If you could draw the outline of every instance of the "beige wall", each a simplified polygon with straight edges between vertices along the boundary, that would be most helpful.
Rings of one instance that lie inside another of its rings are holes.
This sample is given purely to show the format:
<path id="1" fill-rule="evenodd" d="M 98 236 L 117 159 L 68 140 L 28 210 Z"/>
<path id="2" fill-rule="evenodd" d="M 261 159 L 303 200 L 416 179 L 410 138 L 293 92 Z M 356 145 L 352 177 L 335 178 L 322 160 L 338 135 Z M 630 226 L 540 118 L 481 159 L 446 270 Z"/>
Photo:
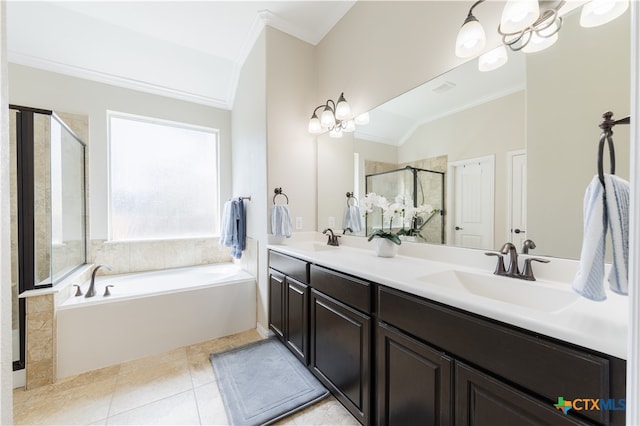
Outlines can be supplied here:
<path id="1" fill-rule="evenodd" d="M 356 114 L 367 111 L 467 61 L 456 57 L 454 51 L 456 35 L 469 10 L 470 1 L 361 1 L 356 3 L 343 18 L 325 37 L 317 47 L 318 68 L 318 100 L 337 97 L 342 90 Z M 497 28 L 502 8 L 504 3 L 499 1 L 484 3 L 474 11 L 485 28 Z M 487 31 L 488 46 L 499 44 L 497 32 Z"/>
<path id="2" fill-rule="evenodd" d="M 11 103 L 21 105 L 87 115 L 89 116 L 89 141 L 88 145 L 90 193 L 89 208 L 91 212 L 90 239 L 108 239 L 107 221 L 108 205 L 107 120 L 106 111 L 110 110 L 215 128 L 219 129 L 220 141 L 220 196 L 222 201 L 230 198 L 231 180 L 231 169 L 230 165 L 231 149 L 230 111 L 112 86 L 14 64 L 9 64 L 9 75 L 11 82 L 9 93 Z"/>
<path id="3" fill-rule="evenodd" d="M 11 280 L 10 273 L 11 269 L 10 236 L 9 163 L 10 159 L 9 144 L 9 124 L 8 105 L 9 101 L 7 75 L 6 17 L 6 2 L 0 2 L 0 325 L 0 386 L 0 424 L 13 424 L 12 397 L 12 386 L 13 382 L 12 363 L 11 304 Z"/>
<path id="4" fill-rule="evenodd" d="M 626 16 L 599 27 L 587 29 L 565 23 L 558 42 L 545 56 L 527 55 L 527 97 L 528 199 L 545 201 L 528 204 L 528 236 L 536 242 L 538 252 L 547 253 L 552 246 L 554 255 L 561 257 L 579 258 L 583 223 L 582 204 L 585 189 L 597 171 L 596 163 L 601 115 L 608 110 L 614 111 L 616 119 L 630 114 L 629 83 L 630 79 L 629 44 L 629 20 Z M 629 179 L 629 126 L 617 126 L 614 130 L 616 157 L 616 174 Z M 554 69 L 553 78 L 536 78 L 546 69 Z M 600 40 L 613 40 L 618 42 L 605 44 Z M 577 21 L 578 14 L 566 19 Z M 607 159 L 609 154 L 605 147 L 604 153 Z M 610 172 L 607 165 L 604 172 Z"/>

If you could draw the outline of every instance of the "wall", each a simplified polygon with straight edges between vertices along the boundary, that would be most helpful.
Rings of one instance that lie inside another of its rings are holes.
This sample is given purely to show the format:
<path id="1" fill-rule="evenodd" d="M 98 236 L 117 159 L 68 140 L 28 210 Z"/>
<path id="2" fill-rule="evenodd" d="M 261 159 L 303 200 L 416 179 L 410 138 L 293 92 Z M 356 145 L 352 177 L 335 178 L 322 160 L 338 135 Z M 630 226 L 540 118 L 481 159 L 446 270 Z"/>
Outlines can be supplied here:
<path id="1" fill-rule="evenodd" d="M 232 166 L 233 196 L 252 196 L 251 201 L 246 204 L 247 224 L 247 236 L 257 244 L 257 250 L 251 250 L 243 253 L 243 260 L 257 264 L 258 275 L 257 310 L 257 320 L 264 334 L 267 329 L 267 274 L 266 270 L 267 260 L 266 246 L 267 242 L 267 206 L 269 201 L 266 177 L 267 173 L 266 75 L 266 35 L 264 30 L 257 40 L 246 60 L 240 74 L 231 119 L 231 126 L 233 139 L 232 152 Z"/>
<path id="2" fill-rule="evenodd" d="M 12 348 L 11 323 L 11 290 L 10 263 L 11 259 L 10 248 L 10 235 L 9 164 L 10 155 L 9 150 L 9 126 L 8 103 L 9 103 L 7 73 L 6 18 L 6 2 L 0 2 L 0 324 L 3 324 L 0 328 L 0 424 L 13 424 L 12 393 L 13 376 L 12 367 Z"/>
<path id="3" fill-rule="evenodd" d="M 472 3 L 465 1 L 358 1 L 317 46 L 318 91 L 319 99 L 335 98 L 343 90 L 356 115 L 369 110 L 465 62 L 454 54 L 455 39 Z M 485 2 L 473 12 L 485 28 L 498 28 L 503 2 Z M 500 41 L 497 32 L 487 31 L 487 46 L 498 45 Z"/>
<path id="4" fill-rule="evenodd" d="M 10 102 L 14 104 L 88 115 L 90 123 L 88 144 L 90 193 L 89 206 L 91 213 L 90 235 L 91 239 L 105 240 L 108 236 L 107 222 L 108 206 L 108 169 L 107 122 L 106 111 L 111 110 L 220 129 L 220 199 L 225 200 L 230 197 L 231 181 L 231 168 L 229 159 L 231 155 L 231 146 L 230 111 L 196 104 L 85 80 L 14 64 L 9 64 L 9 71 L 11 86 L 9 90 Z M 82 96 L 71 95 L 63 96 L 65 94 L 82 94 Z"/>
<path id="5" fill-rule="evenodd" d="M 614 118 L 621 118 L 630 114 L 630 63 L 629 12 L 624 16 L 600 27 L 582 28 L 577 25 L 578 14 L 567 17 L 558 41 L 544 56 L 527 55 L 527 98 L 528 192 L 528 199 L 545 200 L 545 203 L 528 203 L 528 234 L 536 243 L 540 252 L 545 252 L 544 247 L 553 247 L 555 256 L 577 258 L 580 252 L 581 238 L 566 238 L 567 235 L 583 235 L 582 209 L 583 191 L 597 172 L 597 154 L 600 131 L 597 127 L 604 112 L 610 110 L 615 113 Z M 629 126 L 616 126 L 613 135 L 617 160 L 616 174 L 629 179 Z M 545 69 L 553 69 L 552 78 L 542 78 Z M 617 43 L 605 43 L 601 40 L 617 40 Z M 581 191 L 567 191 L 567 188 L 581 188 Z M 573 208 L 553 208 L 559 204 Z M 603 155 L 608 158 L 609 153 L 606 147 Z M 564 173 L 547 173 L 564 169 Z M 604 172 L 610 172 L 607 164 Z"/>

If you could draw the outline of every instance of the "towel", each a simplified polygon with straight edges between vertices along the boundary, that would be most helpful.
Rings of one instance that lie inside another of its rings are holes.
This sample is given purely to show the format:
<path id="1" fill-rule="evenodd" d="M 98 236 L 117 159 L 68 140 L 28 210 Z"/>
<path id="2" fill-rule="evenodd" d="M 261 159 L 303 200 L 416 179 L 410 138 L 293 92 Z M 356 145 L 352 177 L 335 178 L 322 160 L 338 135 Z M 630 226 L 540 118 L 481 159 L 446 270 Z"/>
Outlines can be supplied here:
<path id="1" fill-rule="evenodd" d="M 362 225 L 360 209 L 357 205 L 350 205 L 346 207 L 343 223 L 343 229 L 350 228 L 353 233 L 359 233 L 362 229 Z"/>
<path id="2" fill-rule="evenodd" d="M 231 253 L 232 257 L 236 259 L 240 259 L 242 255 L 242 251 L 246 248 L 246 216 L 244 206 L 244 201 L 240 198 L 229 201 L 225 203 L 223 210 L 222 222 L 221 227 L 220 245 L 226 246 L 232 248 Z"/>
<path id="3" fill-rule="evenodd" d="M 628 295 L 628 269 L 629 247 L 629 211 L 630 187 L 629 182 L 614 175 L 605 175 L 605 198 L 607 215 L 612 243 L 612 268 L 609 275 L 608 281 L 613 292 L 624 295 Z"/>
<path id="4" fill-rule="evenodd" d="M 578 270 L 571 287 L 579 294 L 592 300 L 601 301 L 606 299 L 606 294 L 604 288 L 604 262 L 607 227 L 610 231 L 613 249 L 613 263 L 609 278 L 610 290 L 620 294 L 628 294 L 628 232 L 629 183 L 613 175 L 604 175 L 606 195 L 598 176 L 594 176 L 585 193 L 583 208 L 584 222 L 584 231 L 583 242 Z"/>
<path id="5" fill-rule="evenodd" d="M 292 227 L 289 210 L 287 205 L 274 205 L 272 211 L 271 223 L 272 227 L 272 234 L 277 237 L 281 237 L 283 236 L 288 238 L 291 237 Z"/>

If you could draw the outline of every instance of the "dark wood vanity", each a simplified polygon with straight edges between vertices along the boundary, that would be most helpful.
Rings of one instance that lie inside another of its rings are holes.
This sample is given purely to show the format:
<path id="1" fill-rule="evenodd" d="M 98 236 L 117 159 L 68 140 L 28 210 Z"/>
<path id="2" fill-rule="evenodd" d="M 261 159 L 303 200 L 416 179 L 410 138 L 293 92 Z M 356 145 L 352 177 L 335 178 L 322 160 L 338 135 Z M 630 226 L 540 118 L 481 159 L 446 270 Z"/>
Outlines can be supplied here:
<path id="1" fill-rule="evenodd" d="M 621 409 L 625 396 L 625 360 L 580 347 L 333 270 L 270 250 L 269 255 L 269 327 L 362 424 L 395 425 L 583 425 L 624 425 L 626 413 Z M 556 407 L 560 399 L 574 402 L 574 408 L 565 413 Z M 598 398 L 609 409 L 596 410 L 594 403 Z"/>

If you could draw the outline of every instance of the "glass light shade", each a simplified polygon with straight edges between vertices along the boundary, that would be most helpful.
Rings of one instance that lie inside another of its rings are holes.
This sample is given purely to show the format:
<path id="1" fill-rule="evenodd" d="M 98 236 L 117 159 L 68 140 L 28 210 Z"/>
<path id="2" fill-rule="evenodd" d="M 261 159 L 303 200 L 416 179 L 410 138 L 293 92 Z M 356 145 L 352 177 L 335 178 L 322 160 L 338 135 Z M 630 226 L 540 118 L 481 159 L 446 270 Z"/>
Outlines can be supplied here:
<path id="1" fill-rule="evenodd" d="M 344 132 L 351 132 L 355 131 L 355 125 L 354 120 L 348 120 L 346 123 L 345 127 L 344 125 Z"/>
<path id="2" fill-rule="evenodd" d="M 341 94 L 337 104 L 336 107 L 335 115 L 336 119 L 341 120 L 343 120 L 351 118 L 351 110 L 349 105 L 346 101 L 343 95 L 344 94 Z"/>
<path id="3" fill-rule="evenodd" d="M 335 126 L 336 122 L 335 117 L 332 110 L 327 107 L 326 106 L 321 115 L 320 120 L 322 126 L 327 128 Z"/>
<path id="4" fill-rule="evenodd" d="M 480 53 L 486 47 L 486 37 L 485 32 L 481 24 L 474 18 L 469 20 L 461 27 L 456 40 L 456 46 L 455 55 L 461 58 L 465 58 L 474 56 Z"/>
<path id="5" fill-rule="evenodd" d="M 329 132 L 329 136 L 333 138 L 341 138 L 343 134 L 342 128 L 340 127 L 335 127 Z"/>
<path id="6" fill-rule="evenodd" d="M 480 56 L 478 64 L 479 71 L 485 72 L 490 71 L 497 69 L 506 64 L 508 60 L 508 56 L 507 51 L 504 45 L 500 45 L 500 46 Z"/>
<path id="7" fill-rule="evenodd" d="M 539 36 L 536 32 L 533 32 L 530 40 L 528 44 L 523 48 L 522 47 L 522 52 L 528 53 L 532 53 L 541 51 L 553 45 L 558 39 L 558 32 L 549 37 L 543 37 Z"/>
<path id="8" fill-rule="evenodd" d="M 502 12 L 500 27 L 499 28 L 502 33 L 514 33 L 519 32 L 529 27 L 539 18 L 540 14 L 538 0 L 508 0 Z"/>
<path id="9" fill-rule="evenodd" d="M 580 25 L 583 27 L 593 27 L 605 24 L 615 19 L 623 14 L 629 8 L 629 0 L 592 0 L 584 5 L 581 12 L 580 21 Z"/>
<path id="10" fill-rule="evenodd" d="M 316 115 L 314 113 L 314 115 L 310 120 L 308 126 L 308 132 L 313 134 L 317 134 L 322 133 L 322 127 L 320 121 Z"/>
<path id="11" fill-rule="evenodd" d="M 365 112 L 355 117 L 354 122 L 355 120 L 355 124 L 360 125 L 364 125 L 369 124 L 370 120 L 370 117 L 368 112 Z"/>

